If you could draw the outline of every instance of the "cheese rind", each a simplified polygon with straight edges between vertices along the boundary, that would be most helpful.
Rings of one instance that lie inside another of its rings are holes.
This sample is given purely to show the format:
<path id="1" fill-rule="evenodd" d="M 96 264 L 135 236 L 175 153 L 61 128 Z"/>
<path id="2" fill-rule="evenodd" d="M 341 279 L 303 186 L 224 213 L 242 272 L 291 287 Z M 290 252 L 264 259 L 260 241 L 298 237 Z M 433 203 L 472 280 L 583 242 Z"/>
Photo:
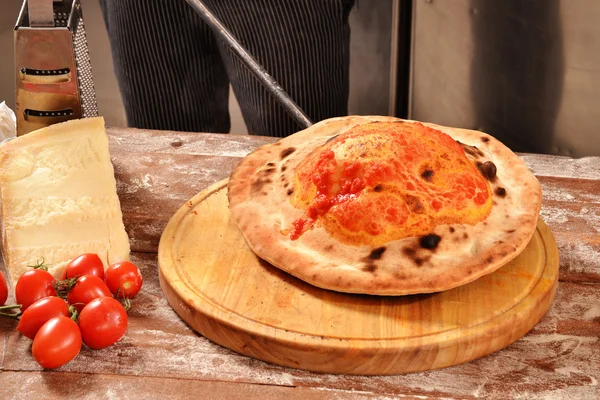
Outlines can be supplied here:
<path id="1" fill-rule="evenodd" d="M 124 227 L 108 145 L 108 138 L 105 132 L 103 117 L 68 121 L 38 130 L 0 145 L 0 194 L 2 217 L 2 254 L 13 283 L 31 266 L 43 259 L 52 274 L 59 277 L 68 261 L 84 253 L 97 253 L 106 266 L 129 258 L 129 241 Z"/>

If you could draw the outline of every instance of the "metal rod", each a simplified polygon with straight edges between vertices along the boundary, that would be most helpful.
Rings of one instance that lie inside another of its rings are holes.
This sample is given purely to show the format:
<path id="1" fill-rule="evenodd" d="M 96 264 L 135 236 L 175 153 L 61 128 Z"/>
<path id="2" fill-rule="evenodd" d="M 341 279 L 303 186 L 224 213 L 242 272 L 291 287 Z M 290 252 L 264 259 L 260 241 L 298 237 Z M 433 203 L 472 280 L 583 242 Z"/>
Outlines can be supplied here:
<path id="1" fill-rule="evenodd" d="M 186 0 L 187 2 L 211 28 L 214 32 L 228 44 L 231 49 L 241 60 L 261 83 L 282 105 L 289 114 L 299 123 L 302 128 L 306 128 L 314 124 L 303 111 L 290 97 L 278 83 L 238 41 L 232 34 L 210 10 L 206 6 L 201 0 Z"/>

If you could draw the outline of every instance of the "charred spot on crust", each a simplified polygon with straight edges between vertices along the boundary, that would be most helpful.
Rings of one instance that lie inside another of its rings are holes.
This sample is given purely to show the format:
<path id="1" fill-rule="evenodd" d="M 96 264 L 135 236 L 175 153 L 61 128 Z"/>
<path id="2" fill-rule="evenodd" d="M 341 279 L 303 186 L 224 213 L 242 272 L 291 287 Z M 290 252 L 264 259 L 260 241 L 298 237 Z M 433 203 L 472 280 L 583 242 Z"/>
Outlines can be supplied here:
<path id="1" fill-rule="evenodd" d="M 380 247 L 371 251 L 371 252 L 368 256 L 363 258 L 362 260 L 365 264 L 365 265 L 362 269 L 363 271 L 368 272 L 374 272 L 377 268 L 376 264 L 375 266 L 375 261 L 381 259 L 382 255 L 386 251 L 386 247 Z"/>
<path id="2" fill-rule="evenodd" d="M 517 230 L 514 229 L 510 229 L 512 230 L 506 230 L 505 232 L 509 234 L 512 233 L 513 233 Z"/>
<path id="3" fill-rule="evenodd" d="M 287 166 L 285 165 L 281 167 L 281 171 L 284 172 L 287 170 Z"/>
<path id="4" fill-rule="evenodd" d="M 407 275 L 403 273 L 395 272 L 394 275 L 394 277 L 400 280 L 403 280 L 407 278 Z"/>
<path id="5" fill-rule="evenodd" d="M 270 162 L 266 164 L 268 167 L 272 167 L 276 165 L 274 164 L 276 163 Z"/>
<path id="6" fill-rule="evenodd" d="M 408 247 L 406 247 L 402 249 L 403 252 L 406 256 L 411 257 L 415 255 L 416 253 L 416 249 Z"/>
<path id="7" fill-rule="evenodd" d="M 457 140 L 456 142 L 462 147 L 465 152 L 475 158 L 483 157 L 484 153 L 479 149 L 475 146 L 468 145 L 461 142 Z"/>
<path id="8" fill-rule="evenodd" d="M 272 183 L 272 180 L 268 178 L 264 179 L 260 178 L 252 182 L 251 187 L 251 191 L 254 192 L 260 192 L 263 188 L 266 185 Z"/>
<path id="9" fill-rule="evenodd" d="M 479 162 L 476 164 L 479 170 L 484 177 L 490 181 L 492 181 L 496 178 L 497 169 L 494 163 L 490 161 L 487 161 L 483 163 Z"/>
<path id="10" fill-rule="evenodd" d="M 292 154 L 296 149 L 297 148 L 291 147 L 288 148 L 283 150 L 280 154 L 280 159 L 282 159 L 282 160 Z"/>
<path id="11" fill-rule="evenodd" d="M 493 261 L 493 257 L 489 257 L 486 259 L 486 263 L 491 264 Z"/>
<path id="12" fill-rule="evenodd" d="M 361 269 L 365 272 L 370 272 L 372 273 L 376 271 L 377 267 L 376 265 L 372 264 L 367 264 Z"/>
<path id="13" fill-rule="evenodd" d="M 327 139 L 326 143 L 329 143 L 330 142 L 339 136 L 339 134 L 337 135 L 335 135 L 331 137 L 328 139 Z"/>
<path id="14" fill-rule="evenodd" d="M 422 236 L 419 241 L 420 246 L 423 248 L 427 249 L 432 250 L 436 249 L 438 245 L 441 240 L 440 236 L 436 234 L 427 234 L 429 235 Z"/>
<path id="15" fill-rule="evenodd" d="M 417 266 L 422 266 L 422 265 L 430 260 L 431 256 L 428 256 L 424 257 L 416 257 L 414 261 Z"/>
<path id="16" fill-rule="evenodd" d="M 425 181 L 430 182 L 431 182 L 432 179 L 434 175 L 434 171 L 430 169 L 424 169 L 426 170 L 422 171 L 420 175 Z"/>
<path id="17" fill-rule="evenodd" d="M 381 192 L 382 190 L 383 189 L 381 184 L 377 184 L 379 185 L 374 186 L 373 190 L 376 192 Z"/>
<path id="18" fill-rule="evenodd" d="M 490 139 L 487 137 L 482 136 L 481 139 L 481 141 L 485 143 L 488 142 L 489 142 Z"/>
<path id="19" fill-rule="evenodd" d="M 175 140 L 177 141 L 172 142 L 170 145 L 175 148 L 181 147 L 183 144 L 184 143 L 180 140 Z"/>
<path id="20" fill-rule="evenodd" d="M 291 188 L 287 190 L 287 195 L 290 196 L 294 193 L 294 189 L 292 188 Z"/>
<path id="21" fill-rule="evenodd" d="M 502 187 L 497 187 L 494 191 L 495 194 L 500 197 L 505 197 L 506 195 L 506 189 Z"/>
<path id="22" fill-rule="evenodd" d="M 467 238 L 469 237 L 467 233 L 466 232 L 463 234 L 463 238 L 465 239 L 469 239 Z"/>
<path id="23" fill-rule="evenodd" d="M 427 182 L 432 182 L 432 178 L 433 178 L 435 174 L 434 167 L 430 163 L 425 163 L 419 167 L 419 174 L 421 178 Z M 440 168 L 440 164 L 438 160 L 435 166 L 435 167 Z"/>
<path id="24" fill-rule="evenodd" d="M 414 196 L 410 195 L 406 195 L 406 196 L 405 200 L 406 204 L 411 211 L 412 212 L 418 214 L 422 214 L 425 210 L 425 209 L 419 197 Z"/>
<path id="25" fill-rule="evenodd" d="M 450 233 L 454 233 L 455 232 L 455 228 L 453 227 L 449 227 L 449 229 Z"/>
<path id="26" fill-rule="evenodd" d="M 419 252 L 418 247 L 404 247 L 402 250 L 403 254 L 410 258 L 414 264 L 420 267 L 421 266 L 426 262 L 430 260 L 431 256 L 430 254 L 422 255 L 422 254 L 418 256 L 417 253 Z M 414 245 L 417 246 L 417 244 Z M 438 235 L 433 235 L 436 236 Z"/>
<path id="27" fill-rule="evenodd" d="M 386 250 L 386 247 L 380 247 L 376 249 L 375 249 L 369 254 L 368 258 L 372 260 L 380 260 L 383 254 Z"/>

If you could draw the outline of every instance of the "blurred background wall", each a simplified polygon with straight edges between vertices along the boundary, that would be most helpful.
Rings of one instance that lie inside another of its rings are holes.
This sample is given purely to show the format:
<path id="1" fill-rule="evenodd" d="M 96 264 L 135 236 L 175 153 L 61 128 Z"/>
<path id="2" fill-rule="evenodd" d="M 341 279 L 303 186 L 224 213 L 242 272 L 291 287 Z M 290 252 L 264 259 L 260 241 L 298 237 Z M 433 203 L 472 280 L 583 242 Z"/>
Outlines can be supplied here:
<path id="1" fill-rule="evenodd" d="M 413 0 L 413 46 L 411 58 L 412 72 L 409 115 L 414 118 L 446 125 L 483 130 L 497 137 L 514 150 L 575 156 L 600 155 L 600 23 L 600 0 Z"/>

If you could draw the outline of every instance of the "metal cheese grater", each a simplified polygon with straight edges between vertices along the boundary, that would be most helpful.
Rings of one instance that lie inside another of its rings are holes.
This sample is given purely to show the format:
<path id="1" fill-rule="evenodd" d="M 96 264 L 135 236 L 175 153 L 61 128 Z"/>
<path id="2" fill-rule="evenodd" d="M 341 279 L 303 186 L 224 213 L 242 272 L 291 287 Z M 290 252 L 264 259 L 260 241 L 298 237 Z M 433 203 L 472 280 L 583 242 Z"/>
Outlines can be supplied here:
<path id="1" fill-rule="evenodd" d="M 17 135 L 20 136 L 37 129 L 70 119 L 97 116 L 98 112 L 88 49 L 80 0 L 24 0 L 14 31 L 16 93 Z"/>

